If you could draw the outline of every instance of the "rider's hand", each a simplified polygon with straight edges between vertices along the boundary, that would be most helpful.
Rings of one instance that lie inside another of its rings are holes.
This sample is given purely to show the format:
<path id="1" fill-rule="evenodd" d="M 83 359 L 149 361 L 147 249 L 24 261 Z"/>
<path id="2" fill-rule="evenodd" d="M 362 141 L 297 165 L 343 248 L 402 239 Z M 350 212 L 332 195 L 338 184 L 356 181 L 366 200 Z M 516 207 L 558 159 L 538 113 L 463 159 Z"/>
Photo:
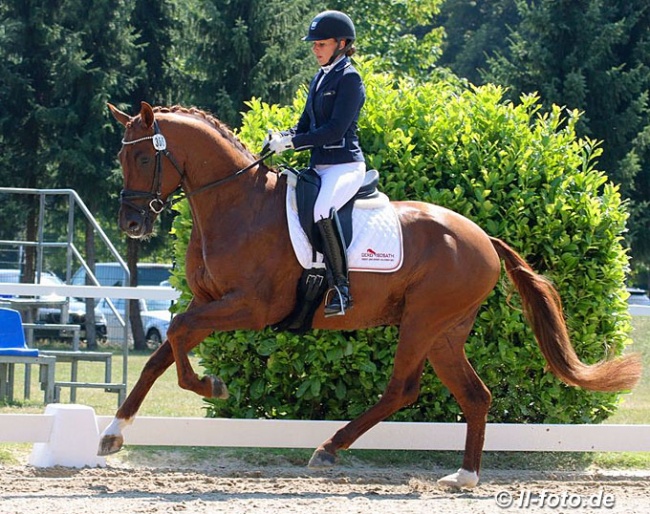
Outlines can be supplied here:
<path id="1" fill-rule="evenodd" d="M 273 133 L 267 136 L 268 141 L 266 143 L 265 147 L 268 146 L 268 149 L 276 154 L 280 154 L 286 150 L 294 148 L 291 135 L 284 135 L 280 133 Z"/>

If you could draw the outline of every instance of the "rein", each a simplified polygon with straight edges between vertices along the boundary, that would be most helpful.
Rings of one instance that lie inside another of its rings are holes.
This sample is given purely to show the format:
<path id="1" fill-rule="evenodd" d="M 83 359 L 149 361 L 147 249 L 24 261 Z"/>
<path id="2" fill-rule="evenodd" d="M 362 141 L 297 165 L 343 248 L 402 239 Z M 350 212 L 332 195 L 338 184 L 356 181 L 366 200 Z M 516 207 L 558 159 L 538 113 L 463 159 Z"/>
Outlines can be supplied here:
<path id="1" fill-rule="evenodd" d="M 253 162 L 245 167 L 228 176 L 209 183 L 189 193 L 184 193 L 180 197 L 168 202 L 170 206 L 174 205 L 184 199 L 189 198 L 208 189 L 216 187 L 232 180 L 236 178 L 245 172 L 257 166 L 273 154 L 275 152 L 269 151 Z"/>
<path id="2" fill-rule="evenodd" d="M 156 151 L 154 177 L 151 191 L 121 190 L 120 195 L 120 203 L 128 206 L 136 210 L 142 215 L 147 216 L 152 212 L 157 215 L 167 208 L 171 207 L 184 199 L 189 198 L 212 188 L 219 186 L 236 178 L 245 172 L 260 164 L 274 152 L 268 151 L 258 159 L 245 167 L 228 176 L 209 183 L 189 193 L 184 193 L 172 200 L 163 201 L 161 192 L 162 176 L 162 155 L 168 158 L 180 176 L 181 182 L 176 190 L 171 193 L 170 197 L 180 190 L 186 175 L 167 148 L 165 137 L 161 134 L 157 120 L 153 121 L 154 134 L 130 141 L 122 140 L 122 145 L 131 145 L 151 140 Z M 134 203 L 134 199 L 145 199 L 150 200 L 148 204 L 149 211 Z"/>

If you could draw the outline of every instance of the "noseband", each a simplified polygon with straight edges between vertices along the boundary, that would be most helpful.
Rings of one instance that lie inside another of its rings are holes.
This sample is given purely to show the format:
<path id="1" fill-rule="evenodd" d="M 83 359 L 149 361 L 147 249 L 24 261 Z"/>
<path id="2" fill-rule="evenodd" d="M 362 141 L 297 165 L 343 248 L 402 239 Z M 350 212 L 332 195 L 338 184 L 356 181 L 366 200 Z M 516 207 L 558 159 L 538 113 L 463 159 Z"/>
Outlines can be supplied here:
<path id="1" fill-rule="evenodd" d="M 151 140 L 156 151 L 155 156 L 155 168 L 151 191 L 140 191 L 123 189 L 120 193 L 120 203 L 136 210 L 143 216 L 147 216 L 151 213 L 158 215 L 171 203 L 163 201 L 161 192 L 162 178 L 162 155 L 168 158 L 178 173 L 182 184 L 185 174 L 176 161 L 167 149 L 165 137 L 160 132 L 158 123 L 155 119 L 153 125 L 155 134 L 130 141 L 122 140 L 122 145 L 130 145 L 149 140 Z M 148 200 L 149 211 L 148 211 L 132 201 L 141 199 Z M 182 186 L 179 184 L 177 190 Z"/>
<path id="2" fill-rule="evenodd" d="M 233 174 L 200 187 L 193 191 L 180 196 L 173 200 L 163 201 L 161 192 L 162 178 L 162 155 L 168 158 L 180 176 L 181 181 L 176 190 L 171 193 L 170 197 L 181 189 L 186 174 L 180 167 L 167 148 L 165 137 L 161 134 L 157 120 L 153 122 L 154 134 L 130 141 L 122 140 L 122 145 L 130 145 L 151 140 L 156 151 L 154 177 L 151 191 L 124 190 L 120 191 L 120 203 L 134 209 L 143 216 L 147 217 L 152 213 L 158 215 L 166 208 L 194 195 L 227 182 L 262 163 L 265 159 L 271 156 L 274 152 L 268 151 L 258 159 Z M 149 210 L 145 209 L 131 200 L 147 199 Z"/>

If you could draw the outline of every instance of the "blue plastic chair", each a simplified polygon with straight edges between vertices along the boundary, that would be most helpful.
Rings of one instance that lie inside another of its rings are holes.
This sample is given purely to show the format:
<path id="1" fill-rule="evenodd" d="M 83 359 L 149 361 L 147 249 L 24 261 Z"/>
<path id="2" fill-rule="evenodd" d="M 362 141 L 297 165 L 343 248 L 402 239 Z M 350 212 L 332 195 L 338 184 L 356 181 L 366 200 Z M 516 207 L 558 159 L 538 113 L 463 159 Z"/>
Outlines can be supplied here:
<path id="1" fill-rule="evenodd" d="M 39 350 L 28 348 L 25 339 L 21 316 L 19 312 L 12 309 L 0 308 L 0 355 L 9 356 L 16 356 L 35 357 L 39 355 Z"/>

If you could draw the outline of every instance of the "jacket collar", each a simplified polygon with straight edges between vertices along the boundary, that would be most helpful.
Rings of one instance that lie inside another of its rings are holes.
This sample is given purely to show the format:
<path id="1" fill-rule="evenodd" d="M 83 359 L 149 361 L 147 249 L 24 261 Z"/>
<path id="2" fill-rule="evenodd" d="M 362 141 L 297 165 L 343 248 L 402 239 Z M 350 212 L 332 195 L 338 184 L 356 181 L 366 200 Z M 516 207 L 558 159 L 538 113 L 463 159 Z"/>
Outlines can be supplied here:
<path id="1" fill-rule="evenodd" d="M 338 72 L 346 68 L 351 65 L 350 59 L 346 56 L 332 64 L 326 72 L 323 67 L 319 70 L 314 86 L 315 90 L 319 90 Z"/>
<path id="2" fill-rule="evenodd" d="M 342 55 L 333 63 L 330 65 L 320 67 L 324 74 L 328 74 L 330 71 L 334 70 L 338 70 L 340 66 L 345 66 L 346 62 L 348 65 L 350 62 L 348 57 L 344 55 Z"/>

